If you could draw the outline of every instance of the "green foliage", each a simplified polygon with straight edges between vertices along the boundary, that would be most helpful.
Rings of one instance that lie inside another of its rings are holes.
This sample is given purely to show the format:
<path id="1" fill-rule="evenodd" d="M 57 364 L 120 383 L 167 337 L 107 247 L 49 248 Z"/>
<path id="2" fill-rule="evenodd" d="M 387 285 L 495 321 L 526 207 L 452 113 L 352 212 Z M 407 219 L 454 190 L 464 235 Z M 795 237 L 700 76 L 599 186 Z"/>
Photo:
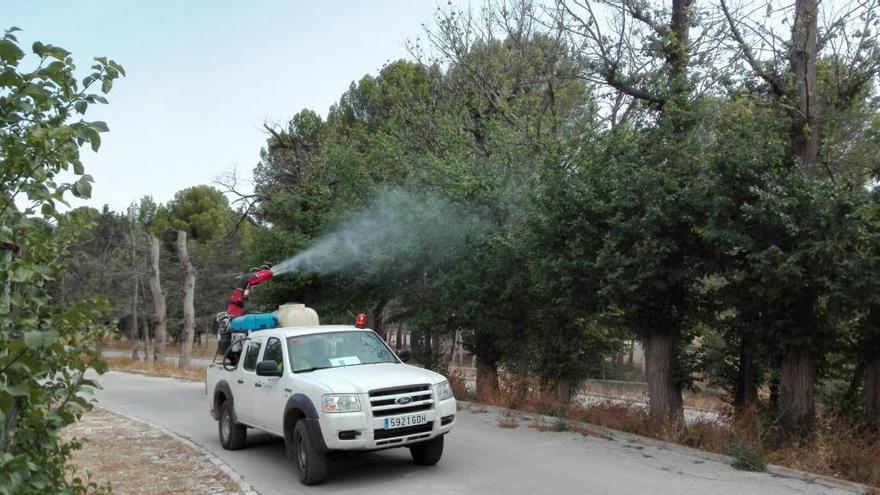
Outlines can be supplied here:
<path id="1" fill-rule="evenodd" d="M 8 242 L 0 251 L 0 368 L 2 375 L 0 382 L 0 493 L 84 493 L 98 488 L 70 474 L 67 461 L 77 442 L 61 443 L 59 431 L 91 407 L 83 393 L 97 385 L 83 375 L 90 366 L 101 374 L 107 367 L 98 360 L 97 335 L 103 330 L 95 323 L 108 306 L 102 299 L 61 304 L 51 298 L 51 287 L 64 265 L 71 245 L 78 240 L 98 212 L 86 209 L 62 217 L 55 206 L 66 203 L 67 194 L 86 199 L 91 191 L 91 177 L 85 174 L 79 156 L 79 148 L 88 143 L 96 152 L 100 145 L 100 133 L 108 131 L 105 123 L 84 121 L 79 117 L 93 104 L 107 103 L 103 95 L 124 71 L 116 62 L 99 57 L 88 76 L 78 81 L 73 60 L 63 48 L 36 42 L 31 48 L 38 61 L 33 71 L 19 67 L 24 55 L 12 28 L 0 40 L 0 174 L 0 241 Z M 73 182 L 58 182 L 72 176 Z"/>
<path id="2" fill-rule="evenodd" d="M 260 219 L 273 226 L 256 231 L 253 260 L 285 259 L 363 210 L 397 190 L 419 200 L 405 207 L 394 225 L 409 234 L 401 238 L 389 235 L 386 246 L 372 246 L 370 260 L 339 276 L 308 277 L 279 282 L 261 291 L 259 299 L 280 302 L 291 299 L 317 303 L 325 321 L 349 321 L 349 312 L 367 310 L 380 333 L 383 322 L 405 324 L 414 332 L 414 357 L 434 367 L 441 340 L 462 329 L 467 346 L 486 362 L 536 368 L 565 354 L 565 366 L 553 366 L 547 373 L 547 381 L 558 375 L 594 373 L 610 346 L 596 344 L 607 336 L 585 323 L 588 318 L 576 307 L 540 315 L 530 287 L 543 275 L 530 263 L 532 238 L 524 227 L 533 184 L 557 158 L 559 139 L 575 127 L 562 125 L 566 118 L 581 117 L 589 99 L 584 85 L 565 76 L 574 70 L 565 48 L 547 37 L 493 42 L 472 46 L 462 60 L 453 60 L 449 69 L 399 60 L 384 66 L 377 76 L 366 76 L 353 85 L 331 109 L 325 123 L 310 110 L 295 115 L 286 130 L 273 132 L 255 174 Z M 553 352 L 542 336 L 557 335 L 546 330 L 561 324 L 570 330 L 568 336 L 553 340 Z M 466 242 L 451 242 L 450 233 L 465 232 L 467 223 L 478 217 L 479 228 L 469 230 Z M 450 206 L 433 221 L 421 208 L 446 202 Z M 569 352 L 565 343 L 584 335 L 596 336 Z M 540 88 L 548 77 L 556 87 L 552 95 Z M 501 87 L 501 95 L 488 93 L 486 84 Z M 480 77 L 467 70 L 478 66 Z"/>
<path id="3" fill-rule="evenodd" d="M 763 472 L 766 468 L 766 464 L 764 460 L 763 452 L 759 446 L 750 445 L 749 443 L 733 440 L 728 446 L 728 453 L 734 460 L 733 467 L 744 471 Z"/>
<path id="4" fill-rule="evenodd" d="M 202 185 L 188 188 L 177 192 L 172 200 L 162 208 L 158 208 L 150 201 L 143 203 L 139 214 L 145 216 L 143 220 L 149 223 L 149 228 L 152 233 L 165 239 L 170 245 L 176 237 L 176 230 L 186 231 L 189 239 L 199 242 L 206 242 L 217 238 L 225 234 L 231 226 L 231 212 L 228 201 L 223 193 L 212 186 Z"/>

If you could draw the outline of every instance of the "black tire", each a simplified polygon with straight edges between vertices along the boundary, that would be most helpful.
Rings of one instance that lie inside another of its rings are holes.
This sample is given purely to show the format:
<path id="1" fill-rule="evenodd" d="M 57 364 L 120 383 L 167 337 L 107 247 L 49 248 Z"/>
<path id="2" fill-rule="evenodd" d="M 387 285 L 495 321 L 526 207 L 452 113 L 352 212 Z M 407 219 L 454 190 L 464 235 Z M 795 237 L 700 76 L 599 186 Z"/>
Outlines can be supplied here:
<path id="1" fill-rule="evenodd" d="M 232 407 L 230 401 L 226 401 L 221 404 L 218 425 L 218 430 L 221 446 L 227 450 L 236 450 L 241 449 L 245 445 L 247 430 L 247 426 L 234 422 Z"/>
<path id="2" fill-rule="evenodd" d="M 441 459 L 444 445 L 444 438 L 442 435 L 428 441 L 411 446 L 410 450 L 414 463 L 418 465 L 434 465 Z"/>
<path id="3" fill-rule="evenodd" d="M 305 422 L 301 420 L 296 423 L 293 434 L 293 447 L 294 457 L 300 481 L 306 485 L 314 485 L 322 482 L 326 478 L 328 461 L 326 452 L 319 452 L 309 436 Z"/>

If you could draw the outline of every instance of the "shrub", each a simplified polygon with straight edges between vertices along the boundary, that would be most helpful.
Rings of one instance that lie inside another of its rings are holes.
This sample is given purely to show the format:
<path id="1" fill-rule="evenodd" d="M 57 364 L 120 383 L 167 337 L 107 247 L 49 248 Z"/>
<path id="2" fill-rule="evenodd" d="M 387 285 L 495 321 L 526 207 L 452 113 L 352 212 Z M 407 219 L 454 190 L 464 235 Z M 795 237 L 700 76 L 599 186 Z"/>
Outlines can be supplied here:
<path id="1" fill-rule="evenodd" d="M 728 455 L 734 458 L 733 466 L 738 469 L 749 471 L 764 471 L 766 468 L 762 450 L 758 447 L 736 440 L 732 440 L 728 447 Z"/>

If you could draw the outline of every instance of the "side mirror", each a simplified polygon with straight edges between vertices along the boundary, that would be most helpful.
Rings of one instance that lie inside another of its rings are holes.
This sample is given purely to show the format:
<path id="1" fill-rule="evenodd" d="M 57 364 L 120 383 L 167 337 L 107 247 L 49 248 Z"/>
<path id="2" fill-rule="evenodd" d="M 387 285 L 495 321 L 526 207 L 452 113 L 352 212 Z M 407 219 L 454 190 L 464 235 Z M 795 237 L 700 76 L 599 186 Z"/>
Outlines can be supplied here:
<path id="1" fill-rule="evenodd" d="M 410 351 L 406 350 L 401 350 L 396 353 L 402 362 L 407 363 L 410 361 Z"/>
<path id="2" fill-rule="evenodd" d="M 258 376 L 279 377 L 283 376 L 283 370 L 278 368 L 278 366 L 276 362 L 272 360 L 265 360 L 257 363 L 256 369 L 256 373 Z"/>

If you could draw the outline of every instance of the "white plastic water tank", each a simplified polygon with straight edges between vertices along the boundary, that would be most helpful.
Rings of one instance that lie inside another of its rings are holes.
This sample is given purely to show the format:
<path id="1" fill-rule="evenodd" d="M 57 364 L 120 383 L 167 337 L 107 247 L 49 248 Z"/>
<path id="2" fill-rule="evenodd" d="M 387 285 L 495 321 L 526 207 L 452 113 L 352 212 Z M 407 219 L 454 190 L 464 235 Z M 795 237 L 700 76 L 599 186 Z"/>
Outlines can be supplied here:
<path id="1" fill-rule="evenodd" d="M 278 321 L 279 327 L 314 326 L 319 326 L 319 318 L 316 312 L 303 304 L 295 303 L 280 305 L 275 314 Z"/>

